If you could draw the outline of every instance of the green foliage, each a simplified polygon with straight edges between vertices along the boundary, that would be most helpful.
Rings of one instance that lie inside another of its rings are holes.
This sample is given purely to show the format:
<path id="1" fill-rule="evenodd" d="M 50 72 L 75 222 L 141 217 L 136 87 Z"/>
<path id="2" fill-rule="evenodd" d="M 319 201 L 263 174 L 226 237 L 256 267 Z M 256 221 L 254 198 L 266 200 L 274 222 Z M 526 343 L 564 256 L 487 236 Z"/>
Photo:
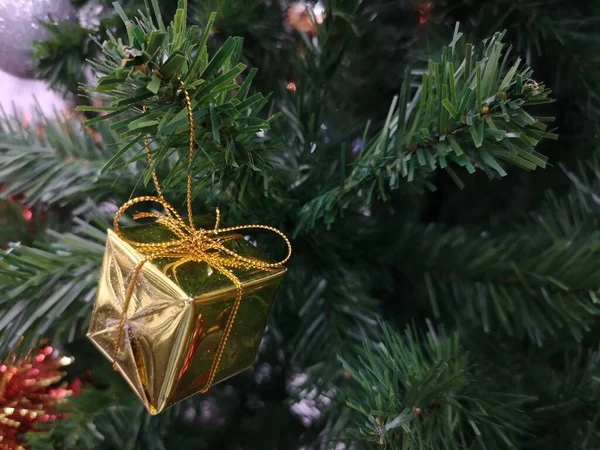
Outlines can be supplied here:
<path id="1" fill-rule="evenodd" d="M 41 111 L 36 110 L 38 117 L 35 121 L 25 127 L 22 116 L 4 117 L 0 122 L 0 183 L 7 186 L 0 194 L 3 198 L 8 198 L 12 195 L 23 195 L 26 203 L 37 204 L 68 206 L 75 209 L 78 214 L 95 207 L 102 200 L 128 198 L 141 176 L 135 172 L 135 165 L 121 172 L 117 181 L 113 174 L 102 173 L 102 168 L 111 155 L 119 137 L 105 125 L 97 127 L 95 131 L 84 128 L 80 121 L 74 118 L 63 118 L 57 115 L 53 118 L 43 118 Z"/>
<path id="2" fill-rule="evenodd" d="M 263 51 L 259 52 L 263 54 L 265 49 L 275 51 L 281 48 L 283 37 L 281 31 L 281 8 L 278 2 L 265 2 L 261 0 L 249 0 L 242 3 L 236 0 L 207 0 L 200 2 L 194 2 L 190 4 L 190 22 L 204 25 L 212 14 L 216 13 L 213 29 L 214 38 L 225 38 L 229 36 L 239 36 L 244 37 L 244 49 L 256 45 Z M 243 57 L 252 56 L 261 56 L 245 51 Z"/>
<path id="3" fill-rule="evenodd" d="M 581 349 L 565 351 L 561 362 L 562 368 L 560 372 L 549 369 L 547 360 L 535 361 L 530 369 L 531 379 L 527 380 L 539 398 L 532 413 L 537 421 L 534 425 L 536 438 L 530 439 L 537 449 L 555 449 L 572 448 L 591 449 L 600 446 L 600 433 L 598 425 L 600 418 L 600 356 L 597 351 L 584 354 Z"/>
<path id="4" fill-rule="evenodd" d="M 36 450 L 52 450 L 58 447 L 66 449 L 90 450 L 107 449 L 146 449 L 159 450 L 165 448 L 159 437 L 165 433 L 171 414 L 167 413 L 167 417 L 155 418 L 148 415 L 144 407 L 138 403 L 127 391 L 130 387 L 123 385 L 120 392 L 114 388 L 108 389 L 95 389 L 91 388 L 84 391 L 81 397 L 74 398 L 60 409 L 70 416 L 68 420 L 59 421 L 53 430 L 44 432 L 35 431 L 27 434 L 28 443 Z"/>
<path id="5" fill-rule="evenodd" d="M 341 184 L 320 195 L 304 206 L 301 212 L 300 229 L 314 227 L 316 220 L 323 218 L 327 224 L 333 223 L 339 212 L 354 203 L 369 206 L 375 196 L 384 199 L 389 198 L 388 190 L 411 186 L 421 192 L 423 187 L 436 189 L 430 180 L 432 172 L 443 168 L 460 187 L 464 186 L 453 166 L 463 167 L 469 173 L 474 173 L 478 167 L 491 178 L 507 175 L 502 163 L 511 164 L 526 170 L 546 167 L 547 158 L 533 150 L 543 138 L 557 139 L 557 135 L 549 132 L 543 122 L 552 119 L 532 117 L 526 110 L 533 106 L 551 102 L 548 89 L 531 79 L 532 71 L 518 57 L 512 64 L 502 41 L 503 33 L 498 33 L 475 48 L 469 43 L 461 44 L 462 35 L 457 28 L 451 44 L 443 48 L 440 62 L 429 61 L 428 70 L 422 74 L 422 81 L 412 99 L 408 73 L 399 97 L 394 98 L 383 128 L 360 152 L 349 174 Z"/>
<path id="6" fill-rule="evenodd" d="M 540 214 L 544 219 L 544 224 L 558 234 L 590 233 L 598 229 L 600 217 L 600 153 L 596 150 L 589 159 L 577 162 L 577 170 L 573 170 L 564 165 L 561 165 L 564 172 L 572 183 L 571 191 L 562 198 L 550 197 L 545 203 Z"/>
<path id="7" fill-rule="evenodd" d="M 434 449 L 447 448 L 452 441 L 460 448 L 502 449 L 516 448 L 514 437 L 523 431 L 526 425 L 526 417 L 522 410 L 523 404 L 529 399 L 525 396 L 498 392 L 489 376 L 473 366 L 468 355 L 461 350 L 457 334 L 439 333 L 430 328 L 426 336 L 421 336 L 409 327 L 403 336 L 382 322 L 383 337 L 381 342 L 365 343 L 361 356 L 343 360 L 344 367 L 358 386 L 349 396 L 348 405 L 358 413 L 354 426 L 349 430 L 357 439 L 371 443 L 370 448 Z"/>
<path id="8" fill-rule="evenodd" d="M 86 81 L 86 73 L 80 69 L 83 65 L 86 59 L 93 55 L 91 48 L 93 43 L 89 36 L 89 31 L 77 24 L 51 23 L 45 23 L 41 25 L 51 33 L 52 37 L 48 40 L 36 43 L 33 56 L 36 66 L 36 75 L 48 81 L 50 86 L 58 91 L 65 90 L 72 92 L 76 92 L 79 85 Z"/>
<path id="9" fill-rule="evenodd" d="M 560 196 L 550 192 L 538 209 L 528 214 L 522 214 L 513 223 L 500 226 L 474 229 L 415 223 L 407 223 L 401 228 L 384 232 L 386 241 L 395 242 L 392 246 L 378 248 L 380 261 L 385 265 L 393 263 L 413 282 L 413 291 L 419 298 L 428 299 L 427 309 L 436 317 L 441 318 L 452 315 L 457 322 L 469 326 L 481 326 L 484 331 L 502 331 L 508 335 L 519 336 L 525 335 L 540 346 L 549 337 L 557 338 L 565 333 L 579 341 L 595 322 L 600 311 L 598 293 L 600 266 L 599 252 L 600 236 L 597 231 L 599 219 L 600 165 L 597 154 L 576 172 L 565 170 L 573 182 L 572 190 Z M 412 255 L 409 259 L 400 258 L 396 255 Z"/>
<path id="10" fill-rule="evenodd" d="M 488 1 L 474 3 L 462 2 L 451 5 L 455 13 L 461 14 L 467 10 L 470 17 L 469 26 L 473 34 L 483 37 L 489 35 L 489 29 L 506 29 L 507 37 L 521 53 L 528 52 L 530 62 L 549 69 L 546 79 L 552 86 L 556 96 L 570 98 L 587 98 L 586 102 L 581 102 L 576 106 L 592 117 L 596 117 L 598 103 L 600 99 L 600 87 L 597 80 L 600 67 L 597 57 L 599 38 L 597 31 L 600 20 L 600 10 L 595 2 L 567 2 L 555 0 L 524 0 L 516 2 L 512 0 Z M 449 12 L 441 8 L 439 14 L 443 16 Z"/>
<path id="11" fill-rule="evenodd" d="M 156 25 L 150 17 L 150 12 L 134 21 L 128 19 L 123 10 L 118 10 L 128 30 L 128 45 L 113 37 L 102 45 L 104 56 L 91 62 L 93 69 L 102 75 L 97 83 L 87 89 L 90 94 L 97 94 L 111 106 L 99 109 L 110 113 L 88 121 L 89 125 L 124 114 L 125 118 L 112 124 L 111 128 L 120 133 L 123 145 L 106 164 L 107 168 L 119 169 L 131 163 L 132 159 L 120 163 L 124 153 L 150 135 L 155 145 L 155 165 L 159 166 L 171 155 L 178 152 L 184 155 L 164 183 L 171 184 L 180 181 L 186 175 L 189 125 L 184 100 L 183 89 L 188 91 L 192 102 L 198 155 L 191 168 L 197 179 L 196 187 L 210 188 L 214 180 L 226 187 L 234 186 L 235 193 L 244 192 L 250 185 L 268 185 L 269 152 L 277 146 L 276 139 L 256 136 L 268 130 L 276 115 L 264 119 L 259 115 L 269 100 L 258 93 L 250 95 L 250 85 L 257 71 L 250 71 L 241 85 L 236 82 L 247 66 L 239 62 L 242 42 L 240 38 L 231 38 L 209 59 L 207 42 L 215 17 L 211 16 L 202 33 L 197 27 L 186 28 L 187 2 L 181 2 L 171 26 L 165 28 L 160 12 L 154 9 Z M 85 107 L 79 109 L 93 111 L 98 108 Z M 149 108 L 144 113 L 141 104 Z M 149 169 L 146 174 L 147 182 L 150 175 Z"/>
<path id="12" fill-rule="evenodd" d="M 554 335 L 562 329 L 568 330 L 579 340 L 600 311 L 596 291 L 599 284 L 600 264 L 599 254 L 600 236 L 597 232 L 588 235 L 557 237 L 535 228 L 535 233 L 492 233 L 474 230 L 454 229 L 446 230 L 431 226 L 409 225 L 397 237 L 396 251 L 413 256 L 409 261 L 398 261 L 399 267 L 415 280 L 431 302 L 431 310 L 438 317 L 447 314 L 454 314 L 457 320 L 480 324 L 487 331 L 501 327 L 510 335 L 520 335 L 525 331 L 533 341 L 541 343 L 547 334 Z"/>
<path id="13" fill-rule="evenodd" d="M 285 308 L 288 313 L 292 311 L 300 317 L 297 326 L 291 333 L 285 330 L 278 331 L 289 335 L 287 340 L 290 350 L 290 356 L 295 362 L 304 366 L 326 361 L 335 365 L 335 356 L 344 348 L 358 345 L 373 334 L 373 329 L 378 324 L 377 302 L 369 293 L 366 277 L 355 271 L 347 273 L 341 269 L 337 274 L 324 267 L 318 273 L 311 271 L 305 272 L 301 269 L 296 270 L 290 278 L 289 285 L 294 287 L 290 300 L 290 304 Z"/>
<path id="14" fill-rule="evenodd" d="M 32 348 L 44 337 L 50 338 L 58 342 L 67 342 L 82 334 L 87 328 L 88 317 L 95 294 L 104 247 L 105 234 L 97 229 L 80 221 L 80 234 L 67 233 L 62 235 L 52 232 L 53 242 L 48 244 L 40 243 L 35 248 L 16 244 L 5 253 L 0 261 L 0 357 L 4 358 L 10 350 L 17 347 L 20 352 L 25 353 Z"/>
<path id="15" fill-rule="evenodd" d="M 80 85 L 88 82 L 90 74 L 86 64 L 87 60 L 91 59 L 97 55 L 98 51 L 95 39 L 99 31 L 104 34 L 108 29 L 114 36 L 121 37 L 126 35 L 126 29 L 121 19 L 114 13 L 112 1 L 101 0 L 83 7 L 79 22 L 55 23 L 51 20 L 40 24 L 49 32 L 51 37 L 44 41 L 35 42 L 32 58 L 37 78 L 45 79 L 52 88 L 67 95 L 80 99 L 79 92 Z M 124 10 L 135 14 L 139 6 L 135 0 L 124 0 L 119 2 Z M 173 5 L 162 3 L 161 8 L 162 14 L 172 15 Z"/>

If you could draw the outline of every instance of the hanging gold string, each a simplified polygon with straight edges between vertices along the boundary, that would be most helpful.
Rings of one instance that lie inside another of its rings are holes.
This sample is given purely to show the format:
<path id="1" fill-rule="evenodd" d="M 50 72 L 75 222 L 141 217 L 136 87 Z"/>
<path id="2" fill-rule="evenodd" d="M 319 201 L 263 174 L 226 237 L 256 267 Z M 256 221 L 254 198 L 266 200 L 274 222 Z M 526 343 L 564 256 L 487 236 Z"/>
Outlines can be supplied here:
<path id="1" fill-rule="evenodd" d="M 273 227 L 262 225 L 244 225 L 220 229 L 220 210 L 216 208 L 216 219 L 214 228 L 209 230 L 195 227 L 192 211 L 192 173 L 191 168 L 194 156 L 195 140 L 192 102 L 183 82 L 179 79 L 181 83 L 188 115 L 189 129 L 189 162 L 187 182 L 187 208 L 188 222 L 187 224 L 173 206 L 165 200 L 154 168 L 148 138 L 144 138 L 144 147 L 148 162 L 152 170 L 152 177 L 158 195 L 133 198 L 127 202 L 117 211 L 114 221 L 114 232 L 123 240 L 146 256 L 134 266 L 126 291 L 113 349 L 113 367 L 117 369 L 116 359 L 122 342 L 127 318 L 127 314 L 136 284 L 143 267 L 147 262 L 160 258 L 174 259 L 162 269 L 165 274 L 170 271 L 178 284 L 177 269 L 184 264 L 204 262 L 231 280 L 236 289 L 236 297 L 231 309 L 223 335 L 220 341 L 205 385 L 200 392 L 205 393 L 213 384 L 243 297 L 242 283 L 231 269 L 257 269 L 267 271 L 279 268 L 288 261 L 291 255 L 291 245 L 289 239 L 280 231 Z M 271 263 L 255 258 L 244 257 L 223 245 L 226 241 L 244 238 L 241 234 L 232 232 L 252 229 L 260 229 L 274 232 L 284 240 L 288 251 L 285 258 L 275 263 Z M 154 218 L 157 224 L 163 225 L 173 233 L 173 240 L 157 243 L 139 242 L 127 239 L 120 230 L 119 224 L 121 216 L 133 205 L 148 202 L 161 205 L 165 213 L 142 212 L 134 214 L 133 219 Z M 144 105 L 143 112 L 148 111 Z"/>
<path id="2" fill-rule="evenodd" d="M 148 137 L 146 134 L 144 137 L 144 148 L 149 166 L 152 170 L 152 177 L 153 181 L 158 197 L 162 198 L 163 196 L 157 176 L 155 171 L 153 168 L 153 161 L 150 149 Z M 147 108 L 144 104 L 143 109 L 143 113 L 147 112 Z"/>

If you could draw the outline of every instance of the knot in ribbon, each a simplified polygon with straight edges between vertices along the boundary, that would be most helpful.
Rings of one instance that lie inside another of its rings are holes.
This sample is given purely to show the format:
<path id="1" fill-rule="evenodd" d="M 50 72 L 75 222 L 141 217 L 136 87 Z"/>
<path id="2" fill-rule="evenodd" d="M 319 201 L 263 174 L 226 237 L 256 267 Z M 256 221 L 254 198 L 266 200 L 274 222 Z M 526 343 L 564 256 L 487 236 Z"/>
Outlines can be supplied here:
<path id="1" fill-rule="evenodd" d="M 288 261 L 291 255 L 291 245 L 289 239 L 280 231 L 276 228 L 264 225 L 246 225 L 224 228 L 219 228 L 220 222 L 220 210 L 216 208 L 216 219 L 214 228 L 209 230 L 195 227 L 192 217 L 187 224 L 174 207 L 162 197 L 148 196 L 141 196 L 126 202 L 116 213 L 114 221 L 114 232 L 125 242 L 131 245 L 146 256 L 146 261 L 162 258 L 171 258 L 175 260 L 163 269 L 166 274 L 170 269 L 177 282 L 177 268 L 189 262 L 205 262 L 212 267 L 221 272 L 233 281 L 230 271 L 224 269 L 235 268 L 269 270 L 279 268 Z M 229 234 L 235 231 L 247 230 L 258 229 L 267 230 L 277 234 L 284 240 L 288 250 L 286 257 L 280 261 L 271 263 L 263 260 L 241 256 L 234 251 L 224 246 L 225 242 L 237 239 L 243 239 L 242 234 Z M 153 202 L 161 205 L 164 210 L 164 214 L 152 212 L 140 212 L 133 215 L 134 220 L 145 218 L 154 218 L 157 224 L 163 225 L 170 230 L 174 238 L 164 242 L 138 242 L 126 238 L 120 230 L 119 223 L 121 216 L 133 205 L 145 202 Z"/>

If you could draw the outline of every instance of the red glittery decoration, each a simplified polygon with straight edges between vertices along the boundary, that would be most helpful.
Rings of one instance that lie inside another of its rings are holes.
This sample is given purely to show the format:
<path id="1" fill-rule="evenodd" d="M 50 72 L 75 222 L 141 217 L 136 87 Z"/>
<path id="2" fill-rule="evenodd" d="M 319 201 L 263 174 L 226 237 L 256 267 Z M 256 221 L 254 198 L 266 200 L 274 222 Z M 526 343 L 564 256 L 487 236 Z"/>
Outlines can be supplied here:
<path id="1" fill-rule="evenodd" d="M 51 422 L 64 418 L 64 414 L 57 412 L 56 405 L 73 394 L 73 390 L 64 383 L 60 383 L 65 374 L 61 369 L 72 361 L 71 358 L 65 357 L 50 346 L 43 346 L 37 354 L 28 357 L 21 361 L 16 361 L 15 357 L 9 358 L 8 362 L 0 363 L 0 450 L 23 450 L 27 449 L 24 434 L 32 430 L 37 425 Z M 74 388 L 79 391 L 81 386 L 74 383 Z"/>

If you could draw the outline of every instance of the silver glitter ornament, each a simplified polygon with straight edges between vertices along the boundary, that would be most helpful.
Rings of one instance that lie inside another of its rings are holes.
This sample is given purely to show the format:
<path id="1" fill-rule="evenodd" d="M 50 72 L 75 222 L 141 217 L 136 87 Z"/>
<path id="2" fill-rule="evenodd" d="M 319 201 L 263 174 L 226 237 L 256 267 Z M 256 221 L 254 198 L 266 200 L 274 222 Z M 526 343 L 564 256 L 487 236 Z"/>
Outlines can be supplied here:
<path id="1" fill-rule="evenodd" d="M 48 39 L 51 35 L 45 28 L 40 25 L 39 21 L 68 22 L 76 20 L 77 16 L 70 0 L 0 0 L 0 70 L 24 78 L 32 78 L 31 55 L 34 42 Z"/>

